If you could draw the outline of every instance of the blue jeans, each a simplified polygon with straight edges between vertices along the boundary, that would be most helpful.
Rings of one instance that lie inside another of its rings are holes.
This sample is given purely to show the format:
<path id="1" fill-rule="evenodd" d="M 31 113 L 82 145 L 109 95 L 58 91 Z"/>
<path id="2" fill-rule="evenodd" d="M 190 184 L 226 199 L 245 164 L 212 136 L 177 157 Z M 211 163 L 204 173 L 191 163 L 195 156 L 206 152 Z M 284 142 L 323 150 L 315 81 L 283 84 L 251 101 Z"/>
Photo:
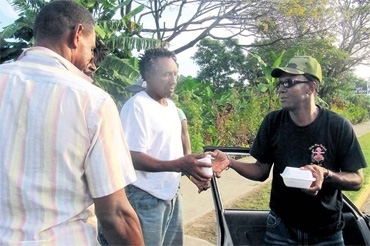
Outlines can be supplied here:
<path id="1" fill-rule="evenodd" d="M 340 246 L 344 246 L 344 241 L 343 236 L 341 230 L 331 235 L 325 236 L 310 235 L 310 234 L 293 227 L 291 227 L 286 224 L 272 211 L 270 211 L 267 220 L 265 239 L 265 244 L 268 245 L 315 245 L 324 246 L 329 245 L 333 246 L 336 245 Z"/>
<path id="2" fill-rule="evenodd" d="M 143 233 L 145 245 L 148 246 L 174 245 L 179 246 L 183 245 L 183 227 L 182 204 L 180 193 L 178 191 L 173 199 L 168 201 L 159 199 L 140 189 L 133 185 L 127 185 L 125 189 L 127 197 L 138 216 L 140 221 Z M 109 245 L 105 239 L 99 226 L 98 238 L 101 245 Z"/>

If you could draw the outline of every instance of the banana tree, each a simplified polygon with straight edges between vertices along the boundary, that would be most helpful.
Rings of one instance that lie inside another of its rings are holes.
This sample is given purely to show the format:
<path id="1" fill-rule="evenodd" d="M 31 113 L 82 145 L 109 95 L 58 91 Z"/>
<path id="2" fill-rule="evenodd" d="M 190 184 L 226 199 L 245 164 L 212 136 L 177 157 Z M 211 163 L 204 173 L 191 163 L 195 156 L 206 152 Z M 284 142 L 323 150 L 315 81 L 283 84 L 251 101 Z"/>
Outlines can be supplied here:
<path id="1" fill-rule="evenodd" d="M 134 36 L 140 32 L 142 26 L 130 20 L 145 7 L 141 5 L 131 10 L 131 1 L 116 1 L 98 0 L 96 1 L 79 1 L 86 7 L 97 17 L 95 29 L 98 38 L 108 49 L 107 57 L 102 62 L 98 64 L 98 69 L 95 75 L 94 80 L 97 85 L 112 95 L 116 102 L 118 107 L 130 96 L 128 91 L 125 90 L 125 87 L 134 82 L 139 75 L 137 58 L 133 57 L 131 51 L 135 49 L 138 50 L 159 46 L 161 42 L 157 40 L 151 40 L 135 37 Z"/>
<path id="2" fill-rule="evenodd" d="M 263 75 L 261 79 L 261 83 L 258 84 L 257 88 L 256 88 L 258 93 L 264 93 L 268 94 L 268 107 L 270 110 L 276 108 L 277 99 L 276 86 L 276 79 L 271 76 L 271 72 L 274 67 L 277 67 L 281 65 L 282 60 L 285 53 L 285 51 L 283 51 L 278 55 L 271 51 L 271 57 L 273 62 L 272 66 L 266 64 L 260 56 L 256 54 L 250 53 L 250 55 L 256 59 L 262 71 Z"/>
<path id="3" fill-rule="evenodd" d="M 132 84 L 139 75 L 137 59 L 132 56 L 132 50 L 136 50 L 140 51 L 152 47 L 166 46 L 167 43 L 154 39 L 141 38 L 139 36 L 142 26 L 132 21 L 133 17 L 144 9 L 143 5 L 132 8 L 130 0 L 123 1 L 119 0 L 74 0 L 88 8 L 95 18 L 96 22 L 95 28 L 97 37 L 108 48 L 107 57 L 104 61 L 99 64 L 98 69 L 94 78 L 96 85 L 105 90 L 113 96 L 119 106 L 128 95 L 124 89 L 127 85 Z M 49 1 L 41 0 L 12 0 L 10 3 L 14 10 L 19 14 L 19 18 L 11 24 L 4 28 L 0 35 L 0 63 L 14 60 L 18 57 L 24 48 L 30 47 L 33 43 L 33 24 L 38 11 Z"/>

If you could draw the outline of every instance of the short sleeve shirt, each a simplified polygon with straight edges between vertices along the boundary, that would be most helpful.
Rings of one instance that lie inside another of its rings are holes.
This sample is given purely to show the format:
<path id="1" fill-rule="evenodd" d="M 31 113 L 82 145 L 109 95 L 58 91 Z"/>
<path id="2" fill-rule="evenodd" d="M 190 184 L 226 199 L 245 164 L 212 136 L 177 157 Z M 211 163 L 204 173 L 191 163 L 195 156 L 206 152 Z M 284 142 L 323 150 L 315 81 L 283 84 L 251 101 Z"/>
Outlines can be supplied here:
<path id="1" fill-rule="evenodd" d="M 130 155 L 122 129 L 117 108 L 110 96 L 102 90 L 95 86 L 75 67 L 71 63 L 52 51 L 41 47 L 34 47 L 25 51 L 18 61 L 0 66 L 0 140 L 2 145 L 0 149 L 0 212 L 1 216 L 0 237 L 0 245 L 16 244 L 27 241 L 37 244 L 54 245 L 97 245 L 96 234 L 96 224 L 93 219 L 92 198 L 103 197 L 123 188 L 136 179 Z"/>
<path id="2" fill-rule="evenodd" d="M 152 99 L 144 90 L 129 99 L 123 106 L 120 114 L 123 128 L 125 133 L 130 150 L 144 153 L 160 160 L 172 160 L 177 159 L 183 156 L 183 151 L 181 137 L 181 123 L 178 114 L 177 108 L 172 100 L 167 99 L 167 106 L 164 106 Z M 181 176 L 181 172 L 150 172 L 135 170 L 138 178 L 133 184 L 139 188 L 162 200 L 171 200 L 177 192 Z"/>
<path id="3" fill-rule="evenodd" d="M 319 115 L 311 124 L 301 127 L 294 124 L 289 115 L 289 111 L 283 109 L 268 114 L 261 125 L 251 151 L 251 155 L 260 161 L 266 163 L 273 163 L 273 175 L 270 208 L 286 222 L 296 227 L 309 232 L 318 234 L 323 233 L 332 233 L 339 230 L 343 226 L 341 222 L 341 209 L 343 204 L 341 191 L 336 189 L 329 184 L 324 184 L 317 196 L 311 196 L 296 188 L 288 188 L 283 182 L 281 175 L 286 166 L 295 167 L 301 167 L 313 163 L 337 172 L 341 171 L 350 172 L 366 167 L 366 163 L 361 149 L 350 122 L 340 115 L 320 107 Z"/>

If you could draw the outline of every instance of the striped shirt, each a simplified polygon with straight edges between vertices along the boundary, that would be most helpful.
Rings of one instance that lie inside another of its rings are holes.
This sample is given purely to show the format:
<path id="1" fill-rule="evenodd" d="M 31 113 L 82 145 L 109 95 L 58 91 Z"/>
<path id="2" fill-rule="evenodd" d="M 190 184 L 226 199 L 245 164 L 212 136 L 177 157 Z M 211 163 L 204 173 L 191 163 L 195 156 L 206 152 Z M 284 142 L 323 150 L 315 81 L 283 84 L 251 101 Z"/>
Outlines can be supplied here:
<path id="1" fill-rule="evenodd" d="M 117 108 L 111 97 L 101 89 L 91 84 L 91 80 L 64 58 L 48 49 L 40 47 L 34 47 L 25 51 L 17 61 L 0 66 L 0 245 L 97 245 L 96 220 L 92 209 L 93 198 L 103 197 L 121 189 L 136 179 L 129 152 L 124 137 Z"/>

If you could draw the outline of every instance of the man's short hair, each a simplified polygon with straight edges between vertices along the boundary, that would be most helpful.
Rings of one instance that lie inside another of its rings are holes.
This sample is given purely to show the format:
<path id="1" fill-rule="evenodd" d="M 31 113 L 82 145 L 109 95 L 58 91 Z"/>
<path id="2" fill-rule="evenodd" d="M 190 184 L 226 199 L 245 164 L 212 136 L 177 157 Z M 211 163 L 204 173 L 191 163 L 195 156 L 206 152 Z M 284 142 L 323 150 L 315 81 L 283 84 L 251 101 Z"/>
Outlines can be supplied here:
<path id="1" fill-rule="evenodd" d="M 157 58 L 163 57 L 167 57 L 172 58 L 176 63 L 176 57 L 175 53 L 165 48 L 153 48 L 145 51 L 144 54 L 139 57 L 139 70 L 141 75 L 144 80 L 146 80 L 145 75 L 146 72 L 155 72 L 156 66 L 154 62 Z"/>
<path id="2" fill-rule="evenodd" d="M 88 33 L 94 31 L 94 22 L 93 18 L 91 14 L 86 8 L 79 4 L 73 1 L 67 0 L 57 0 L 49 3 L 45 5 L 37 15 L 34 23 L 33 32 L 34 37 L 36 40 L 45 38 L 47 39 L 56 40 L 60 38 L 66 31 L 73 29 L 76 25 L 81 24 L 85 29 Z"/>

